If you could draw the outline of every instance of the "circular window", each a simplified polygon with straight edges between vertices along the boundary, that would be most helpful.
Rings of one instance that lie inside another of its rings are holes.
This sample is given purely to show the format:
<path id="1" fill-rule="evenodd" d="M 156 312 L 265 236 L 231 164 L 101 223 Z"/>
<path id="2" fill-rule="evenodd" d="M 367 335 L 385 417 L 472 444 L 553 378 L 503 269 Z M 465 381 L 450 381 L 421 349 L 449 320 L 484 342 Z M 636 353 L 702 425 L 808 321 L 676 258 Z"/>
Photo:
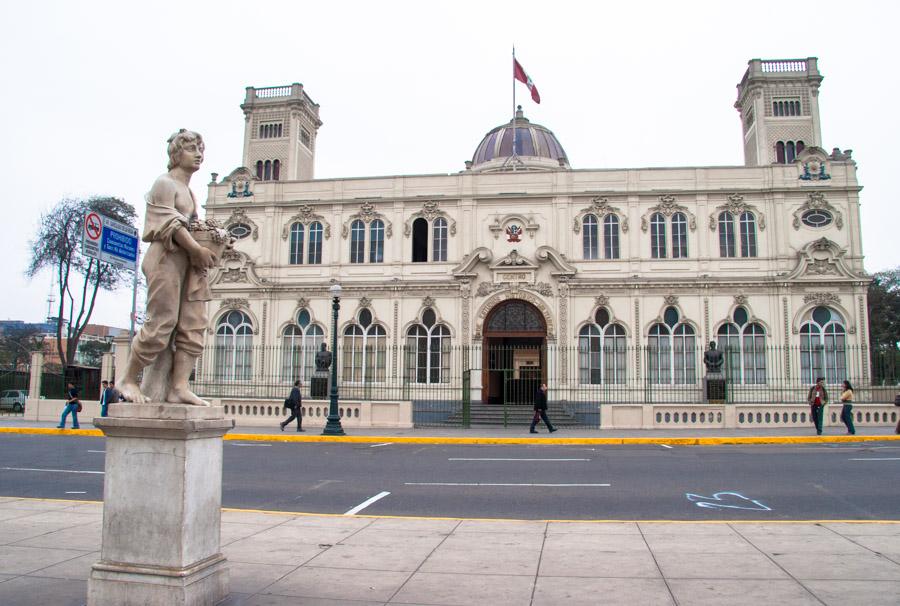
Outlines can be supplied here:
<path id="1" fill-rule="evenodd" d="M 251 229 L 248 225 L 241 223 L 231 225 L 228 229 L 229 234 L 236 239 L 242 239 L 246 237 L 251 234 Z"/>
<path id="2" fill-rule="evenodd" d="M 812 313 L 812 319 L 821 326 L 823 326 L 828 323 L 831 319 L 831 312 L 828 308 L 819 306 L 815 308 Z"/>
<path id="3" fill-rule="evenodd" d="M 809 227 L 817 228 L 829 225 L 832 221 L 832 217 L 831 213 L 825 210 L 817 209 L 805 211 L 801 217 L 802 222 Z"/>

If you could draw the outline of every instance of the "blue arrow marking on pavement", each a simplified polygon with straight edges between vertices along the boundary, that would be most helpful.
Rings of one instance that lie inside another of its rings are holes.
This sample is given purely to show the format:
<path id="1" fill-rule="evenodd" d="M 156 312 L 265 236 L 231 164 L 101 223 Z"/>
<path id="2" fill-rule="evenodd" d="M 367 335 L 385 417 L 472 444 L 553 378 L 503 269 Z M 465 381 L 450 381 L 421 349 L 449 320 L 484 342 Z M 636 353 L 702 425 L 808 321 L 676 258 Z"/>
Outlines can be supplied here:
<path id="1" fill-rule="evenodd" d="M 759 501 L 751 499 L 735 492 L 717 492 L 710 497 L 689 493 L 685 495 L 688 500 L 695 503 L 698 507 L 715 509 L 720 508 L 766 511 L 773 510 Z"/>

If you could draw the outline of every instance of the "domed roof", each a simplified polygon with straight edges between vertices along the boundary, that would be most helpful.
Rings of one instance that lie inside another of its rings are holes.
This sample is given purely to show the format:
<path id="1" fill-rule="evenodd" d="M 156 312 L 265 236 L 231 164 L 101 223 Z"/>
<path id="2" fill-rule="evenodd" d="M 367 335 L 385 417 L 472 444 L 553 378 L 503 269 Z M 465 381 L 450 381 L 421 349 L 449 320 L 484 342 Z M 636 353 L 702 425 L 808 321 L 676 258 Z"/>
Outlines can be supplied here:
<path id="1" fill-rule="evenodd" d="M 543 126 L 532 123 L 524 117 L 520 106 L 514 119 L 489 131 L 478 146 L 468 169 L 475 171 L 532 170 L 551 170 L 570 167 L 564 149 L 552 131 Z M 515 137 L 515 154 L 513 154 L 513 143 Z"/>

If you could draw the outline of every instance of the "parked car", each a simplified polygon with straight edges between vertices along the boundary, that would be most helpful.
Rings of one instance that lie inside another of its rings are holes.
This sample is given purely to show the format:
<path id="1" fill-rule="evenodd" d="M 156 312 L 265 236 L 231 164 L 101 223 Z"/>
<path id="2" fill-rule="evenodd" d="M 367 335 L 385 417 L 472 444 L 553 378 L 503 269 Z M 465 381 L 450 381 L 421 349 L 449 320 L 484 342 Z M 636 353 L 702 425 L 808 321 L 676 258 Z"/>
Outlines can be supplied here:
<path id="1" fill-rule="evenodd" d="M 4 390 L 0 395 L 0 409 L 11 409 L 15 412 L 22 412 L 24 409 L 27 396 L 27 391 L 23 390 Z"/>

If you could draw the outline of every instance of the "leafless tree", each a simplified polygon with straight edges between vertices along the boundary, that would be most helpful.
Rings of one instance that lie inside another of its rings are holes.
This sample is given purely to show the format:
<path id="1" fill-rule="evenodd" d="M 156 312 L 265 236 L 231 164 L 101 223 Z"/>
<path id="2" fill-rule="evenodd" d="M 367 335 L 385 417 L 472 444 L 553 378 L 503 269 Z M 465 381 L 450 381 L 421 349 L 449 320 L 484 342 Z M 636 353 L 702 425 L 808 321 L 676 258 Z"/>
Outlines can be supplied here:
<path id="1" fill-rule="evenodd" d="M 131 273 L 118 267 L 83 256 L 80 251 L 84 217 L 89 212 L 93 211 L 127 225 L 134 226 L 137 216 L 135 209 L 123 200 L 111 197 L 92 197 L 87 199 L 69 198 L 61 200 L 47 213 L 43 215 L 36 237 L 31 243 L 31 259 L 25 274 L 31 279 L 46 268 L 56 273 L 58 288 L 58 311 L 56 319 L 56 346 L 63 370 L 74 361 L 79 340 L 91 317 L 99 289 L 111 291 L 127 283 Z M 82 278 L 81 289 L 78 293 L 77 275 Z"/>

